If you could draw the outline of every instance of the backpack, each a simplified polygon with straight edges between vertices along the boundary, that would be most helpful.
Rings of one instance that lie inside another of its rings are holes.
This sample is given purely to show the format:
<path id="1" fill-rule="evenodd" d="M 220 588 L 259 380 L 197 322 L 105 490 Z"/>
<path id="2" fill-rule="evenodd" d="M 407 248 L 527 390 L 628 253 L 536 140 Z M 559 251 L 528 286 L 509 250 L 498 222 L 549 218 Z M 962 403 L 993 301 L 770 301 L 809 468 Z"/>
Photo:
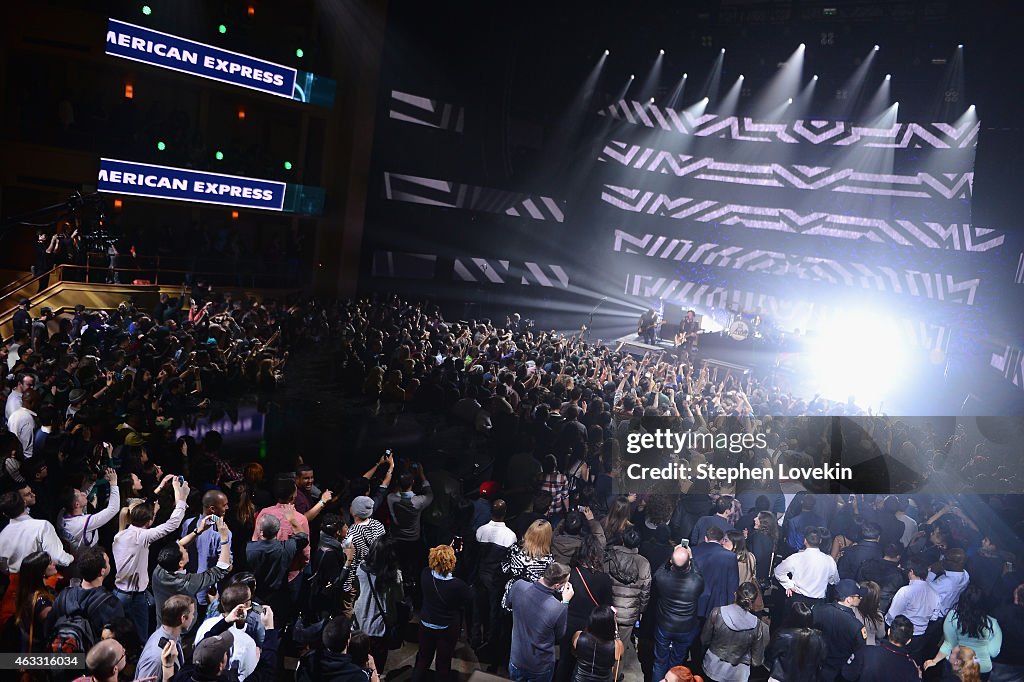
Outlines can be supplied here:
<path id="1" fill-rule="evenodd" d="M 59 617 L 54 626 L 49 648 L 50 652 L 63 654 L 76 653 L 87 653 L 97 641 L 93 631 L 92 625 L 82 612 L 78 612 Z"/>

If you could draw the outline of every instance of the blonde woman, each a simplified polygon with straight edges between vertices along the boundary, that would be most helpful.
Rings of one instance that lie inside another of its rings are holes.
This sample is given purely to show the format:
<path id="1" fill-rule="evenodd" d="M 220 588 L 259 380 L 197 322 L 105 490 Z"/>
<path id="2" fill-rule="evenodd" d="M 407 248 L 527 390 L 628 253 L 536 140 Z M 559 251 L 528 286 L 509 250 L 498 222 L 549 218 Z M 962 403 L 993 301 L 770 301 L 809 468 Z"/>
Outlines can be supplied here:
<path id="1" fill-rule="evenodd" d="M 550 523 L 544 519 L 538 519 L 531 524 L 524 535 L 522 542 L 510 547 L 508 554 L 501 564 L 502 571 L 511 578 L 509 584 L 518 578 L 535 582 L 542 577 L 548 565 L 554 561 L 551 551 L 551 546 L 553 531 Z"/>

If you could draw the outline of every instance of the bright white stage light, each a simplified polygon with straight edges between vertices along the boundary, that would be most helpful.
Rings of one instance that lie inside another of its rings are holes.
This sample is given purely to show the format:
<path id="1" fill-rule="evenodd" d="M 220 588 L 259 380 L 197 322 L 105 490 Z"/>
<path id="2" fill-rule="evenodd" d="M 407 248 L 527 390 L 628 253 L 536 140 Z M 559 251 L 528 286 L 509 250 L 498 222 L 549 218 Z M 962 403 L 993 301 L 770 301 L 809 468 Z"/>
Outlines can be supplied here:
<path id="1" fill-rule="evenodd" d="M 880 45 L 875 44 L 873 48 L 874 51 L 878 51 L 880 49 L 879 46 Z"/>
<path id="2" fill-rule="evenodd" d="M 604 52 L 604 55 L 607 56 L 611 53 L 610 52 L 607 48 Z"/>
<path id="3" fill-rule="evenodd" d="M 818 74 L 817 76 L 816 74 L 812 76 L 812 80 L 818 80 Z"/>
<path id="4" fill-rule="evenodd" d="M 685 72 L 682 77 L 684 79 L 686 79 L 688 76 L 687 72 L 686 74 Z"/>
<path id="5" fill-rule="evenodd" d="M 967 108 L 970 110 L 975 110 L 976 106 L 972 104 Z"/>
<path id="6" fill-rule="evenodd" d="M 786 102 L 787 104 L 791 104 L 793 102 L 793 98 L 788 98 Z"/>
<path id="7" fill-rule="evenodd" d="M 959 44 L 957 45 L 958 49 L 962 49 L 963 48 L 963 44 Z"/>
<path id="8" fill-rule="evenodd" d="M 742 75 L 739 75 L 739 80 L 743 80 L 744 79 L 744 75 L 740 74 Z"/>
<path id="9" fill-rule="evenodd" d="M 844 315 L 842 324 L 834 324 L 814 337 L 810 347 L 810 382 L 828 399 L 845 402 L 851 395 L 859 406 L 877 405 L 906 380 L 905 374 L 912 358 L 907 339 L 895 321 L 878 315 L 877 311 L 854 311 L 849 315 Z"/>
<path id="10" fill-rule="evenodd" d="M 799 49 L 805 49 L 805 45 L 804 43 L 800 43 L 799 45 Z"/>
<path id="11" fill-rule="evenodd" d="M 885 79 L 887 81 L 891 80 L 891 74 L 886 74 Z"/>
<path id="12" fill-rule="evenodd" d="M 720 52 L 723 54 L 724 54 L 726 50 L 724 49 L 726 48 L 721 48 Z"/>
<path id="13" fill-rule="evenodd" d="M 664 49 L 662 49 L 658 51 L 660 55 L 664 55 L 665 53 Z"/>
<path id="14" fill-rule="evenodd" d="M 655 101 L 655 98 L 653 97 L 651 97 L 649 101 L 652 105 Z"/>
<path id="15" fill-rule="evenodd" d="M 635 77 L 634 73 L 633 75 L 632 73 L 629 78 L 629 80 L 633 80 Z"/>

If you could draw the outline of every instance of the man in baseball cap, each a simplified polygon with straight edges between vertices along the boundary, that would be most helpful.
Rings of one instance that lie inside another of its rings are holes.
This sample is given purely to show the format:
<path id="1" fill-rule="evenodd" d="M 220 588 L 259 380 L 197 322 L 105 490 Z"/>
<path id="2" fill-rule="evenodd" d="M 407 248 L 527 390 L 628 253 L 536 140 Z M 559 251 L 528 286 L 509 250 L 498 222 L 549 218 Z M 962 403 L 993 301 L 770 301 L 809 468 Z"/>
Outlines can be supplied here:
<path id="1" fill-rule="evenodd" d="M 867 644 L 867 632 L 852 610 L 867 592 L 860 587 L 856 581 L 849 579 L 842 579 L 835 585 L 836 601 L 816 604 L 813 609 L 814 626 L 822 631 L 827 645 L 827 657 L 821 671 L 821 680 L 834 680 L 848 659 Z"/>
<path id="2" fill-rule="evenodd" d="M 219 676 L 227 666 L 233 644 L 234 638 L 230 632 L 224 632 L 215 636 L 209 636 L 203 639 L 196 645 L 193 655 L 193 661 L 196 671 L 206 676 L 213 677 Z"/>

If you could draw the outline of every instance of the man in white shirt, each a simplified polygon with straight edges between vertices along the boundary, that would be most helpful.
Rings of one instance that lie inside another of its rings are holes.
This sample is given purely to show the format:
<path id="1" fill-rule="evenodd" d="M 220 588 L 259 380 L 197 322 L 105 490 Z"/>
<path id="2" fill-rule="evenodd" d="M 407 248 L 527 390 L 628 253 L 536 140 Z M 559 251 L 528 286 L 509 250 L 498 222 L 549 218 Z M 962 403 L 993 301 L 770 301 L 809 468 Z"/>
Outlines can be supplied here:
<path id="1" fill-rule="evenodd" d="M 239 682 L 243 680 L 256 669 L 259 659 L 259 652 L 255 640 L 246 632 L 244 611 L 242 617 L 236 619 L 229 631 L 235 640 L 228 667 L 237 667 Z M 241 605 L 246 612 L 252 607 L 250 589 L 244 584 L 229 585 L 221 591 L 219 604 L 222 615 L 206 619 L 196 631 L 195 641 L 200 642 L 211 628 L 230 614 L 237 616 L 236 609 Z"/>
<path id="2" fill-rule="evenodd" d="M 31 518 L 28 513 L 23 496 L 17 491 L 11 491 L 0 496 L 0 512 L 11 521 L 0 533 L 0 557 L 6 558 L 9 573 L 18 573 L 23 560 L 27 555 L 40 550 L 48 553 L 58 566 L 65 567 L 73 563 L 74 557 L 65 551 L 55 528 L 50 522 Z"/>
<path id="3" fill-rule="evenodd" d="M 885 618 L 886 624 L 891 625 L 896 616 L 905 615 L 914 625 L 914 636 L 907 648 L 908 652 L 920 666 L 932 652 L 926 649 L 929 643 L 925 635 L 931 623 L 942 624 L 941 620 L 932 620 L 940 604 L 939 596 L 926 579 L 929 571 L 926 563 L 918 558 L 908 562 L 908 572 L 909 584 L 899 589 L 894 596 Z"/>
<path id="4" fill-rule="evenodd" d="M 110 486 L 110 494 L 106 508 L 94 514 L 85 514 L 89 499 L 85 493 L 74 488 L 67 492 L 63 501 L 63 516 L 61 520 L 64 537 L 68 540 L 76 554 L 84 546 L 95 546 L 98 541 L 97 530 L 117 516 L 120 510 L 120 497 L 116 472 L 108 467 L 104 475 Z"/>
<path id="5" fill-rule="evenodd" d="M 16 436 L 22 445 L 24 457 L 29 458 L 33 457 L 36 425 L 36 416 L 35 409 L 39 401 L 39 394 L 33 389 L 27 389 L 21 395 L 21 405 L 10 416 L 7 421 L 8 430 Z"/>
<path id="6" fill-rule="evenodd" d="M 157 540 L 175 531 L 180 525 L 184 517 L 189 486 L 176 477 L 171 479 L 175 494 L 175 508 L 168 520 L 159 526 L 152 528 L 154 509 L 149 503 L 139 503 L 130 512 L 130 525 L 114 537 L 112 549 L 117 572 L 115 582 L 115 595 L 124 607 L 126 614 L 136 626 L 140 641 L 147 640 L 149 633 L 149 616 L 151 609 L 146 591 L 149 585 L 150 575 L 148 563 L 150 545 Z"/>
<path id="7" fill-rule="evenodd" d="M 33 375 L 27 374 L 19 374 L 17 378 L 17 382 L 9 396 L 5 405 L 5 423 L 17 409 L 21 407 L 22 401 L 22 395 L 25 391 L 34 388 L 35 379 Z"/>
<path id="8" fill-rule="evenodd" d="M 802 601 L 811 606 L 825 599 L 828 586 L 837 584 L 840 578 L 835 560 L 828 554 L 821 552 L 819 548 L 821 537 L 819 530 L 815 527 L 808 527 L 804 533 L 804 549 L 784 559 L 775 569 L 774 574 L 786 592 L 786 610 L 787 616 L 794 601 Z"/>
<path id="9" fill-rule="evenodd" d="M 964 550 L 960 548 L 951 548 L 945 552 L 941 562 L 943 571 L 942 575 L 937 575 L 929 570 L 927 580 L 939 597 L 939 604 L 932 619 L 943 619 L 946 615 L 956 604 L 960 595 L 969 583 L 970 577 L 965 568 L 967 558 Z"/>
<path id="10" fill-rule="evenodd" d="M 476 533 L 478 551 L 477 558 L 478 578 L 475 582 L 476 600 L 476 610 L 475 627 L 483 630 L 479 635 L 475 630 L 471 635 L 474 642 L 498 642 L 501 626 L 501 612 L 499 605 L 505 584 L 500 565 L 508 552 L 508 548 L 517 542 L 517 536 L 506 524 L 507 505 L 504 500 L 496 499 L 491 506 L 491 521 L 481 526 Z"/>

